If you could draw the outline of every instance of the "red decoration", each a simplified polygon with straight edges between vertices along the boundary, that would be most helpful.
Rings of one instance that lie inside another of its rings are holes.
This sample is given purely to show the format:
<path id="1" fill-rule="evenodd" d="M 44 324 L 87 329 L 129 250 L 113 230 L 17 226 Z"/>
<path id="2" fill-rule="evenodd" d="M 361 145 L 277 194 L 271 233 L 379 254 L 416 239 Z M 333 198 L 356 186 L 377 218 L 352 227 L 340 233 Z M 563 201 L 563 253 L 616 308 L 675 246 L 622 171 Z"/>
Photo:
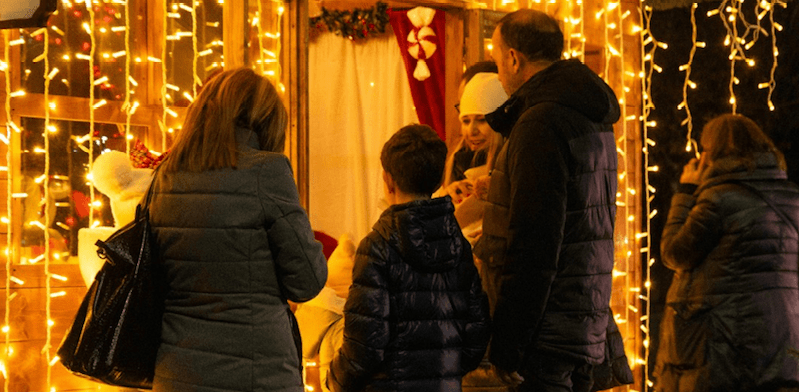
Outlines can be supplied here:
<path id="1" fill-rule="evenodd" d="M 445 102 L 445 56 L 444 43 L 441 39 L 437 44 L 439 53 L 425 60 L 430 71 L 431 76 L 423 81 L 417 80 L 413 75 L 418 62 L 408 51 L 410 44 L 407 37 L 416 28 L 407 16 L 407 10 L 390 10 L 389 15 L 391 24 L 399 45 L 407 73 L 414 105 L 420 122 L 433 128 L 442 139 L 446 141 L 445 112 L 444 108 Z M 432 22 L 429 27 L 433 29 L 437 37 L 446 37 L 445 24 L 445 16 L 443 11 L 437 10 Z"/>
<path id="2" fill-rule="evenodd" d="M 73 199 L 75 207 L 75 210 L 78 216 L 82 218 L 89 215 L 90 207 L 90 198 L 83 193 L 79 191 L 73 190 Z"/>
<path id="3" fill-rule="evenodd" d="M 130 152 L 130 157 L 132 165 L 136 168 L 154 168 L 163 161 L 167 154 L 165 153 L 158 155 L 151 152 L 142 141 L 137 139 L 133 147 Z"/>

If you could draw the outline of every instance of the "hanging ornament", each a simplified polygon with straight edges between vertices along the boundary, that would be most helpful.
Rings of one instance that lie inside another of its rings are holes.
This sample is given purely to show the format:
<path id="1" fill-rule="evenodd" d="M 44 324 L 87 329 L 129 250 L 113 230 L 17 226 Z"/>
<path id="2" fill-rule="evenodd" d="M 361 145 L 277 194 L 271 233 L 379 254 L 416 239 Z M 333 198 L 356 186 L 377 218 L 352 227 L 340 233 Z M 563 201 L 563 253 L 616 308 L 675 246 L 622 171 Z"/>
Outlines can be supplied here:
<path id="1" fill-rule="evenodd" d="M 437 46 L 435 42 L 436 35 L 433 29 L 429 27 L 433 20 L 436 10 L 424 7 L 416 7 L 407 12 L 408 17 L 414 26 L 414 28 L 409 34 L 407 39 L 410 44 L 408 48 L 409 54 L 415 59 L 417 59 L 417 65 L 413 74 L 414 78 L 420 81 L 424 81 L 432 75 L 425 61 L 435 53 Z"/>

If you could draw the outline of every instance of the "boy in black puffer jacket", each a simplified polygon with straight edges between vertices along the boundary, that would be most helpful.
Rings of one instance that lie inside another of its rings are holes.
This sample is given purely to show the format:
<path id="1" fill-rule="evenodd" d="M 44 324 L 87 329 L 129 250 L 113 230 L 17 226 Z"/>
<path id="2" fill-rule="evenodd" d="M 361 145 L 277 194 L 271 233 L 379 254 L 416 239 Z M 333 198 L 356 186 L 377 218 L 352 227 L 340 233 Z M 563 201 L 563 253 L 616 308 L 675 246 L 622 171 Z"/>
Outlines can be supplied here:
<path id="1" fill-rule="evenodd" d="M 463 236 L 453 213 L 454 209 L 450 197 L 431 199 L 432 193 L 440 186 L 447 150 L 446 145 L 429 126 L 409 125 L 400 130 L 384 145 L 381 155 L 386 196 L 391 205 L 381 216 L 369 234 L 361 242 L 356 253 L 352 284 L 344 309 L 345 324 L 343 345 L 331 364 L 328 385 L 333 392 L 374 391 L 460 391 L 462 376 L 477 367 L 485 352 L 490 334 L 488 302 L 472 258 L 471 247 Z"/>

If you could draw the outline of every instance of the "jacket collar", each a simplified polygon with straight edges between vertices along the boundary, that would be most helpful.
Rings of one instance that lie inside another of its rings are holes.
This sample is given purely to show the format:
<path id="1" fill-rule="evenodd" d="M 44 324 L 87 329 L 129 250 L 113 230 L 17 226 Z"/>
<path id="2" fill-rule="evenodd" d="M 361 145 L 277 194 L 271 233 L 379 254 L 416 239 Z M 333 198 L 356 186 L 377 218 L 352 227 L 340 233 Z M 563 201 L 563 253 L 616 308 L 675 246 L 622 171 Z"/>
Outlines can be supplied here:
<path id="1" fill-rule="evenodd" d="M 525 101 L 524 99 L 514 93 L 508 100 L 493 112 L 485 115 L 486 120 L 492 129 L 500 133 L 503 137 L 508 138 L 514 125 L 520 117 L 526 108 Z"/>
<path id="2" fill-rule="evenodd" d="M 511 96 L 507 101 L 494 112 L 486 115 L 486 119 L 493 129 L 507 138 L 510 134 L 513 126 L 527 109 L 541 103 L 550 102 L 577 112 L 593 123 L 602 124 L 612 124 L 619 120 L 621 113 L 618 100 L 611 88 L 589 68 L 576 59 L 558 60 L 535 74 L 522 84 Z"/>
<path id="3" fill-rule="evenodd" d="M 252 148 L 256 149 L 260 149 L 260 144 L 258 139 L 258 135 L 251 129 L 237 126 L 235 131 L 236 133 L 236 141 L 239 146 L 243 145 Z"/>
<path id="4" fill-rule="evenodd" d="M 551 70 L 556 62 L 531 77 L 520 86 L 509 98 L 509 99 L 493 112 L 485 116 L 487 122 L 494 130 L 500 133 L 503 137 L 508 138 L 514 125 L 518 120 L 530 104 L 528 98 L 535 90 L 534 86 L 540 84 L 542 79 L 546 79 L 547 70 Z"/>
<path id="5" fill-rule="evenodd" d="M 713 162 L 709 168 L 702 174 L 700 186 L 695 192 L 696 195 L 706 188 L 726 182 L 738 180 L 758 181 L 759 180 L 783 180 L 787 179 L 787 173 L 779 167 L 776 156 L 772 153 L 759 153 L 754 156 L 753 166 L 750 168 L 746 161 L 736 157 L 723 158 Z"/>

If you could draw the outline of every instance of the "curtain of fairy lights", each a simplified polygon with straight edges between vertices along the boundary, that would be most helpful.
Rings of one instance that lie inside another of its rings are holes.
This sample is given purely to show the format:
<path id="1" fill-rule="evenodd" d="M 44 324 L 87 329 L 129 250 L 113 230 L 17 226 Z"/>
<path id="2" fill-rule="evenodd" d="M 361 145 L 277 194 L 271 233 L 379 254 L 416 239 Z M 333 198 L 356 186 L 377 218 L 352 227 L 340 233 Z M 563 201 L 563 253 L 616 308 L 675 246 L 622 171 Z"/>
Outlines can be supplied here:
<path id="1" fill-rule="evenodd" d="M 248 21 L 252 30 L 251 35 L 256 36 L 255 48 L 251 49 L 256 53 L 253 60 L 252 68 L 271 80 L 281 93 L 285 93 L 285 87 L 282 81 L 282 69 L 278 60 L 281 50 L 281 36 L 280 29 L 282 25 L 285 8 L 284 2 L 280 0 L 256 0 L 257 6 L 248 13 Z"/>
<path id="2" fill-rule="evenodd" d="M 747 20 L 744 14 L 744 2 L 740 0 L 723 0 L 718 7 L 707 12 L 706 18 L 718 17 L 722 22 L 726 33 L 723 45 L 728 48 L 729 72 L 729 80 L 727 88 L 731 113 L 736 113 L 738 102 L 735 91 L 740 82 L 736 75 L 736 65 L 743 64 L 753 68 L 758 60 L 746 54 L 760 38 L 766 37 L 770 40 L 772 60 L 769 76 L 769 80 L 758 83 L 757 88 L 769 90 L 765 104 L 771 112 L 775 110 L 772 94 L 776 86 L 774 75 L 777 67 L 779 54 L 777 34 L 783 27 L 774 20 L 775 9 L 788 7 L 786 3 L 780 0 L 763 0 L 754 3 L 754 21 Z M 650 222 L 657 212 L 651 206 L 656 190 L 650 183 L 649 174 L 658 171 L 657 166 L 649 166 L 649 148 L 656 145 L 649 137 L 649 130 L 657 125 L 654 121 L 650 121 L 649 116 L 654 105 L 651 99 L 652 72 L 661 72 L 660 68 L 655 62 L 655 53 L 657 49 L 666 49 L 668 45 L 655 39 L 648 28 L 652 22 L 653 9 L 642 2 L 639 12 L 644 25 L 641 31 L 642 75 L 643 83 L 642 87 L 643 109 L 642 114 L 643 136 L 647 144 L 642 151 L 646 169 L 644 173 L 646 192 L 646 222 L 644 235 L 648 238 L 651 228 Z M 691 24 L 691 47 L 686 64 L 679 66 L 679 71 L 684 72 L 682 101 L 678 104 L 676 109 L 685 112 L 685 117 L 681 124 L 686 130 L 686 139 L 685 152 L 693 152 L 698 158 L 697 143 L 693 137 L 694 119 L 691 114 L 688 92 L 701 87 L 701 82 L 691 79 L 691 73 L 696 52 L 708 45 L 697 38 L 697 3 L 692 3 L 690 12 Z M 644 342 L 645 354 L 645 391 L 655 386 L 649 378 L 648 363 L 649 320 L 644 316 L 641 327 L 646 335 Z M 646 279 L 644 284 L 648 298 L 650 287 L 650 269 L 655 260 L 650 251 L 647 239 L 642 246 L 641 251 L 646 256 L 647 264 Z M 768 20 L 768 30 L 761 25 L 764 19 Z M 647 300 L 647 316 L 649 311 Z"/>
<path id="3" fill-rule="evenodd" d="M 130 143 L 142 128 L 132 123 L 137 111 L 147 104 L 150 113 L 157 113 L 151 130 L 161 141 L 161 151 L 168 149 L 173 125 L 178 122 L 179 110 L 192 102 L 206 80 L 225 67 L 223 52 L 223 0 L 160 0 L 156 3 L 137 1 L 138 7 L 163 8 L 163 18 L 146 21 L 145 26 L 156 24 L 163 27 L 161 42 L 148 48 L 133 49 L 134 34 L 146 34 L 146 29 L 135 30 L 135 12 L 129 0 L 61 0 L 46 28 L 2 31 L 3 49 L 0 70 L 5 82 L 5 132 L 0 133 L 0 142 L 7 146 L 5 162 L 0 163 L 0 171 L 8 173 L 6 206 L 7 216 L 0 217 L 0 222 L 6 226 L 5 312 L 3 316 L 4 351 L 0 359 L 0 372 L 3 377 L 3 390 L 14 390 L 16 378 L 26 380 L 37 389 L 55 392 L 63 388 L 53 373 L 57 363 L 55 331 L 62 331 L 68 326 L 55 324 L 53 313 L 65 306 L 58 299 L 72 294 L 55 288 L 67 278 L 55 272 L 63 262 L 77 262 L 77 257 L 58 243 L 57 231 L 110 225 L 110 211 L 92 185 L 89 170 L 97 155 L 112 149 L 130 152 Z M 280 60 L 285 3 L 279 0 L 250 1 L 247 12 L 250 66 L 274 82 L 281 94 L 286 92 Z M 35 278 L 43 284 L 43 318 L 34 320 L 35 326 L 17 324 L 11 310 L 20 311 L 19 290 L 28 287 L 15 262 L 22 266 L 40 266 L 43 276 Z M 64 210 L 77 209 L 68 202 L 57 200 L 52 187 L 63 182 L 84 185 L 86 214 L 83 223 L 64 217 Z M 55 148 L 67 138 L 69 154 L 78 154 L 82 162 L 70 166 L 69 176 L 60 171 L 53 154 L 65 153 Z M 28 105 L 31 98 L 42 99 L 41 113 L 15 120 L 14 105 Z M 41 346 L 32 351 L 18 343 L 20 336 L 39 335 L 42 330 Z M 12 238 L 29 235 L 39 238 L 41 246 L 24 245 L 12 250 Z M 46 369 L 30 370 L 31 362 L 32 355 L 39 355 Z M 146 102 L 137 98 L 137 89 L 155 92 Z M 135 79 L 149 74 L 161 75 L 161 83 Z M 109 112 L 123 114 L 115 124 L 109 123 Z M 79 109 L 73 104 L 59 106 L 59 102 L 82 102 Z M 38 374 L 41 380 L 27 380 L 29 374 Z M 84 120 L 67 121 L 75 113 Z M 12 216 L 15 207 L 22 212 Z M 36 331 L 21 331 L 29 327 Z"/>

